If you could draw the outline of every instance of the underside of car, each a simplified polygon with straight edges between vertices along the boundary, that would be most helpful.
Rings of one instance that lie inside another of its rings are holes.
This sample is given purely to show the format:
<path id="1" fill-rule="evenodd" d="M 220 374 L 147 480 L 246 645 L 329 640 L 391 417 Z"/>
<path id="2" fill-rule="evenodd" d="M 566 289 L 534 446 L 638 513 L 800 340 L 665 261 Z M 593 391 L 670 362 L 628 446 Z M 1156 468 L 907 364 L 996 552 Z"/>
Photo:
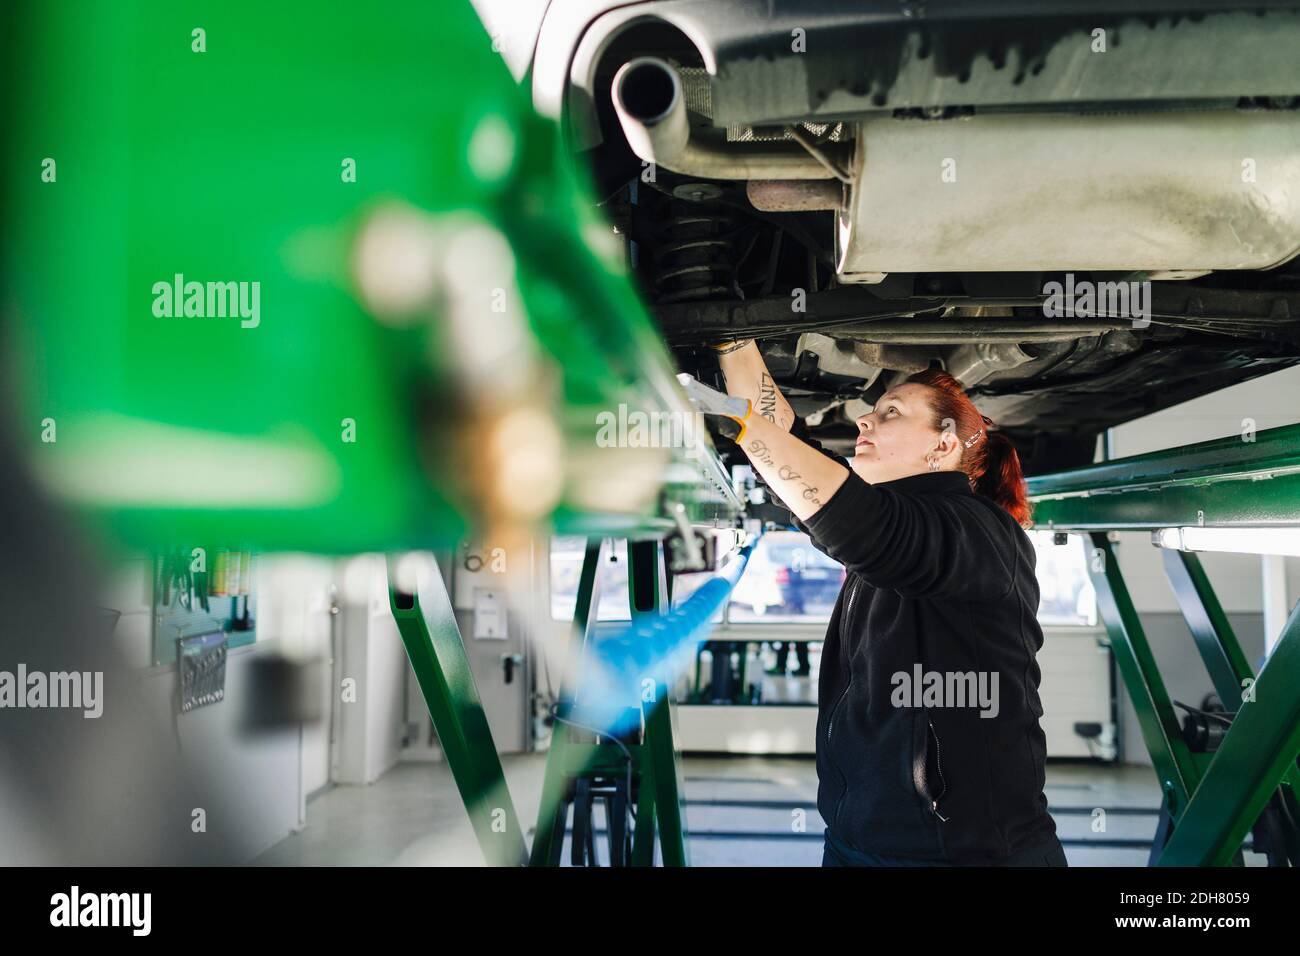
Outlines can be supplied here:
<path id="1" fill-rule="evenodd" d="M 861 414 L 888 388 L 915 371 L 939 365 L 960 379 L 983 412 L 1016 441 L 1028 475 L 1091 462 L 1104 429 L 1300 361 L 1300 5 L 1277 3 L 1235 9 L 1222 3 L 761 2 L 685 0 L 628 4 L 607 1 L 550 5 L 541 23 L 528 75 L 537 106 L 563 118 L 570 144 L 588 158 L 606 212 L 624 238 L 646 300 L 683 369 L 718 382 L 712 342 L 755 337 L 779 387 L 827 448 L 848 452 Z"/>

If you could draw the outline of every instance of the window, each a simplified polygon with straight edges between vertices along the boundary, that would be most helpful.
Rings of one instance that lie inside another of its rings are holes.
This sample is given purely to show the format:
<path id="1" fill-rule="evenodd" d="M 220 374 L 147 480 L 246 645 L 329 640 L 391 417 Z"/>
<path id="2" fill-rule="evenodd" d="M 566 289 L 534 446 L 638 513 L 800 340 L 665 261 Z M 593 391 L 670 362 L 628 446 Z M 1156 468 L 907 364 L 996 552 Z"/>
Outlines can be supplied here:
<path id="1" fill-rule="evenodd" d="M 1040 603 L 1038 619 L 1041 624 L 1064 625 L 1095 625 L 1097 621 L 1096 599 L 1087 568 L 1083 536 L 1071 533 L 1065 545 L 1055 545 L 1052 531 L 1035 530 L 1028 532 L 1037 552 L 1037 575 L 1040 586 Z"/>
<path id="2" fill-rule="evenodd" d="M 768 532 L 759 543 L 728 603 L 727 620 L 733 623 L 827 623 L 845 576 L 842 566 L 814 548 L 803 533 L 791 531 Z M 572 621 L 586 540 L 579 536 L 560 536 L 551 538 L 550 562 L 552 619 Z M 616 539 L 598 571 L 601 591 L 598 621 L 630 621 L 626 540 Z M 717 573 L 711 571 L 676 575 L 673 584 L 673 606 L 680 606 L 694 591 Z M 714 624 L 723 622 L 723 608 L 713 614 Z"/>
<path id="3" fill-rule="evenodd" d="M 556 620 L 572 620 L 575 612 L 577 593 L 585 551 L 586 539 L 581 536 L 559 536 L 551 538 L 550 565 L 552 617 Z M 600 599 L 597 620 L 602 621 L 631 621 L 628 581 L 627 543 L 625 539 L 616 539 L 612 548 L 606 546 L 598 574 Z"/>
<path id="4" fill-rule="evenodd" d="M 811 545 L 807 536 L 797 531 L 771 531 L 763 536 L 726 606 L 726 621 L 735 624 L 827 623 L 846 575 L 841 566 Z M 1028 531 L 1037 553 L 1036 569 L 1040 587 L 1039 622 L 1045 625 L 1097 625 L 1096 598 L 1086 566 L 1087 555 L 1082 535 L 1070 534 L 1065 545 L 1055 545 L 1053 531 Z M 579 536 L 551 538 L 551 614 L 555 620 L 572 620 L 586 540 Z M 607 551 L 599 572 L 601 594 L 598 621 L 630 621 L 626 540 L 616 539 Z M 700 586 L 714 575 L 714 571 L 678 575 L 673 582 L 673 606 L 679 606 Z M 724 615 L 720 609 L 711 620 L 721 624 Z"/>
<path id="5" fill-rule="evenodd" d="M 762 537 L 731 597 L 728 619 L 731 623 L 802 623 L 828 622 L 846 574 L 842 566 L 812 546 L 808 536 L 798 531 L 770 531 Z"/>

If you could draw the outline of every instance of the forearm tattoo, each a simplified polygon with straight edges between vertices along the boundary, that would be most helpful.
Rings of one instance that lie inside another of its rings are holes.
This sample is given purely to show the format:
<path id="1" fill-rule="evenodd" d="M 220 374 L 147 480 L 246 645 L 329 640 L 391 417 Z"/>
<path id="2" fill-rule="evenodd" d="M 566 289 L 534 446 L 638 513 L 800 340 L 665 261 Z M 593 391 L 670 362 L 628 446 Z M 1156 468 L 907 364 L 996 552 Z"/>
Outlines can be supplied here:
<path id="1" fill-rule="evenodd" d="M 776 424 L 777 422 L 777 390 L 774 382 L 769 373 L 765 372 L 761 374 L 758 410 L 761 416 Z"/>
<path id="2" fill-rule="evenodd" d="M 796 483 L 801 487 L 803 499 L 820 507 L 822 503 L 818 496 L 819 489 L 804 480 L 802 475 L 790 466 L 777 463 L 773 457 L 770 449 L 763 440 L 753 439 L 748 443 L 747 450 L 753 460 L 757 463 L 764 464 L 776 469 L 777 476 L 780 480 Z"/>

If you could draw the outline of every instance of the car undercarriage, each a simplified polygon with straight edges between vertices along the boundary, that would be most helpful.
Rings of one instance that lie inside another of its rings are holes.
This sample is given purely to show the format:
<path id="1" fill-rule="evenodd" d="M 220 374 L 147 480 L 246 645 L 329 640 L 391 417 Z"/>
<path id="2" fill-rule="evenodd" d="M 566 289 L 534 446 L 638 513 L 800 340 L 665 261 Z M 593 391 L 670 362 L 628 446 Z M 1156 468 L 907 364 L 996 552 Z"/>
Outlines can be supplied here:
<path id="1" fill-rule="evenodd" d="M 855 417 L 901 377 L 937 364 L 961 379 L 981 409 L 1015 440 L 1029 475 L 1091 462 L 1104 429 L 1300 361 L 1300 63 L 1300 13 L 1291 5 L 1165 4 L 743 3 L 666 2 L 551 6 L 541 25 L 530 73 L 535 103 L 564 117 L 572 147 L 585 154 L 652 313 L 683 369 L 717 383 L 712 341 L 755 337 L 778 384 L 815 437 L 837 451 L 851 449 Z"/>

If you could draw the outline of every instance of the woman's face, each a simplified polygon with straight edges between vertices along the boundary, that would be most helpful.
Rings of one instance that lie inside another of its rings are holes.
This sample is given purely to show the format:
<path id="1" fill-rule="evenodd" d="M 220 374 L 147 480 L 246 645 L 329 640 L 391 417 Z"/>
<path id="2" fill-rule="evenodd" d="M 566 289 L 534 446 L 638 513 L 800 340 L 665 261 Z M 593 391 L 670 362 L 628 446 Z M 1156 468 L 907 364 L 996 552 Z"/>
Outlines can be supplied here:
<path id="1" fill-rule="evenodd" d="M 851 463 L 853 471 L 869 483 L 880 483 L 929 471 L 927 456 L 938 457 L 941 468 L 953 468 L 960 459 L 957 437 L 950 431 L 943 434 L 933 426 L 933 414 L 927 402 L 929 387 L 916 383 L 906 383 L 889 390 L 878 399 L 872 411 L 856 420 L 859 431 L 855 453 Z"/>

